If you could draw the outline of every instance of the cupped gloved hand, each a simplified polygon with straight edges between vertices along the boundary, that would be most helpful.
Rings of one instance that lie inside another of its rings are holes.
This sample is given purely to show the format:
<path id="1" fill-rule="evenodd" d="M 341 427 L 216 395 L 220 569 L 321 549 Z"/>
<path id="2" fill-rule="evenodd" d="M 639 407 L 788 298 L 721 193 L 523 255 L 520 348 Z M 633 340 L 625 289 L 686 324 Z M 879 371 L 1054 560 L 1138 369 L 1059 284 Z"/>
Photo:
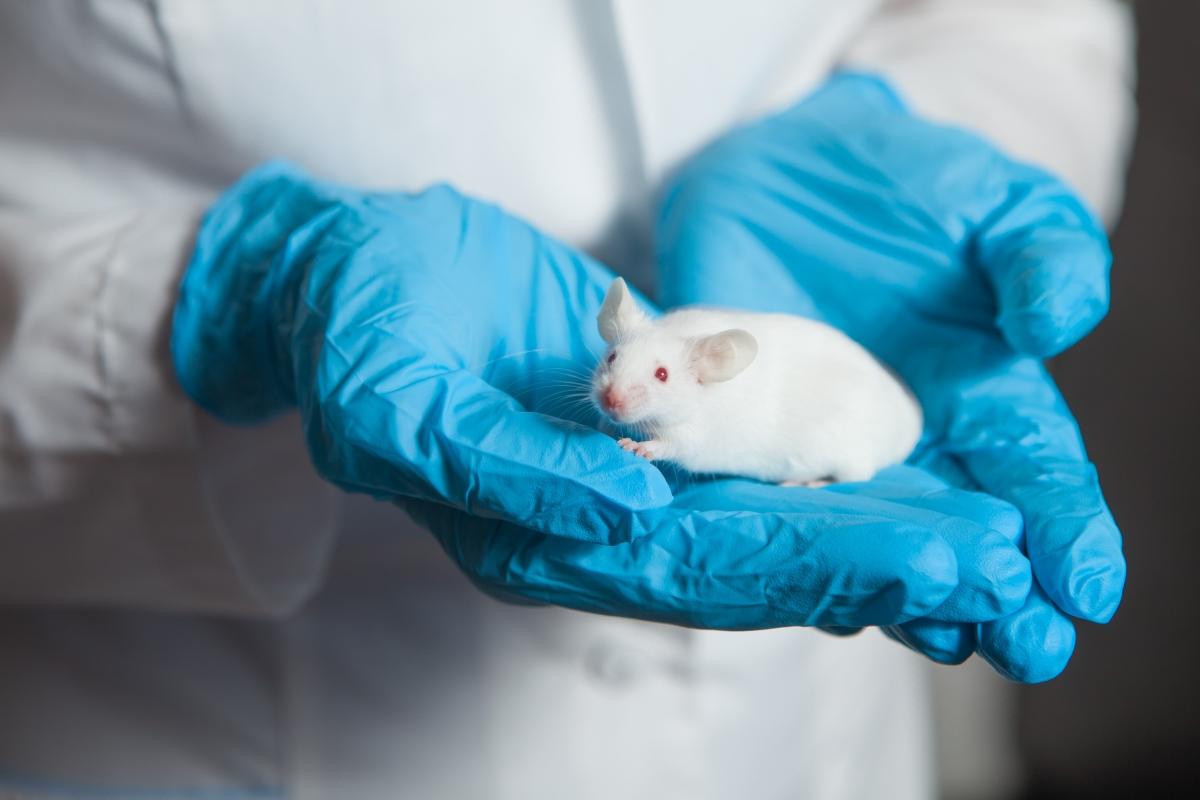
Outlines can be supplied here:
<path id="1" fill-rule="evenodd" d="M 180 291 L 170 346 L 183 389 L 202 407 L 226 421 L 252 423 L 294 406 L 300 410 L 311 458 L 320 475 L 345 489 L 387 499 L 418 497 L 543 531 L 599 541 L 632 534 L 629 511 L 669 504 L 671 491 L 660 472 L 613 447 L 610 439 L 597 431 L 526 409 L 515 394 L 568 365 L 591 359 L 588 342 L 610 272 L 499 210 L 440 185 L 418 194 L 365 193 L 315 180 L 292 166 L 275 162 L 254 170 L 224 194 L 206 215 Z"/>
<path id="2" fill-rule="evenodd" d="M 470 515 L 439 503 L 405 502 L 411 515 L 435 534 L 445 550 L 480 588 L 500 598 L 550 603 L 580 610 L 697 627 L 736 630 L 794 626 L 846 628 L 899 623 L 913 619 L 966 620 L 998 617 L 1021 606 L 1031 585 L 1028 565 L 1011 542 L 1020 532 L 1019 516 L 1006 502 L 953 488 L 914 467 L 894 467 L 883 490 L 872 484 L 848 485 L 837 493 L 733 479 L 689 481 L 669 508 L 634 512 L 641 535 L 606 545 L 541 534 L 508 523 Z"/>
<path id="3" fill-rule="evenodd" d="M 341 487 L 400 504 L 430 528 L 465 571 L 487 590 L 506 597 L 706 627 L 896 624 L 919 616 L 960 623 L 996 619 L 1022 605 L 1032 583 L 1028 563 L 1013 542 L 1018 533 L 1011 507 L 990 498 L 942 486 L 917 485 L 876 498 L 869 487 L 844 495 L 733 482 L 701 483 L 674 494 L 661 472 L 594 429 L 597 412 L 586 403 L 564 403 L 577 388 L 562 378 L 588 373 L 602 347 L 595 320 L 613 273 L 496 208 L 441 186 L 418 194 L 363 193 L 313 180 L 293 167 L 271 164 L 249 174 L 217 201 L 202 225 L 176 310 L 171 347 L 181 384 L 200 405 L 225 420 L 251 423 L 291 407 L 298 407 L 312 460 L 321 474 Z"/>
<path id="4" fill-rule="evenodd" d="M 915 391 L 926 411 L 927 433 L 913 460 L 960 487 L 978 488 L 1014 504 L 1024 517 L 1023 539 L 1038 583 L 1021 610 L 977 628 L 921 619 L 890 630 L 891 635 L 941 662 L 961 661 L 976 649 L 1005 675 L 1024 682 L 1050 679 L 1064 668 L 1074 647 L 1074 629 L 1068 615 L 1103 623 L 1116 611 L 1126 574 L 1120 539 L 1072 415 L 1037 357 L 1058 353 L 1090 330 L 1107 311 L 1109 254 L 1104 231 L 1072 191 L 1042 170 L 1013 161 L 976 135 L 923 120 L 911 113 L 884 82 L 871 76 L 844 73 L 784 112 L 732 132 L 700 153 L 681 169 L 666 191 L 657 232 L 665 304 L 702 303 L 813 315 L 846 331 L 897 371 Z"/>

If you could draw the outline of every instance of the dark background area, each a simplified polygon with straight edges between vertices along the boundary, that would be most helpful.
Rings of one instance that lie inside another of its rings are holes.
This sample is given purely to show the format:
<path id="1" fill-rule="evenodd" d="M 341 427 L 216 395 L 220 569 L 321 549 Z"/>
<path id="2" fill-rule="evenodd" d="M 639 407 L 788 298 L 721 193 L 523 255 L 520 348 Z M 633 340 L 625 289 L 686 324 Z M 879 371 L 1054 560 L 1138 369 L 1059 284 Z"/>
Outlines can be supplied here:
<path id="1" fill-rule="evenodd" d="M 1077 415 L 1125 541 L 1129 570 L 1125 600 L 1108 626 L 1081 625 L 1076 655 L 1064 676 L 1048 684 L 1020 690 L 1020 740 L 1032 772 L 1030 799 L 1069 797 L 1200 797 L 1200 494 L 1200 148 L 1200 3 L 1195 0 L 1146 0 L 1135 5 L 1139 26 L 1139 128 L 1130 170 L 1125 210 L 1114 237 L 1113 299 L 1110 315 L 1095 333 L 1052 365 L 1063 391 Z"/>

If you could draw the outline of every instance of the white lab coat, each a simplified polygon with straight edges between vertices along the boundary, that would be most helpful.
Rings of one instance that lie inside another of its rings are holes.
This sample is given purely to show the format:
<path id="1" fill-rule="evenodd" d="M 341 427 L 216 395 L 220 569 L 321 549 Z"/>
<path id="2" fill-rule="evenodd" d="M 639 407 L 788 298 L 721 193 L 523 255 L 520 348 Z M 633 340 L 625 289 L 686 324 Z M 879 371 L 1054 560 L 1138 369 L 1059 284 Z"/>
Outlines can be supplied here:
<path id="1" fill-rule="evenodd" d="M 668 168 L 731 125 L 798 99 L 841 63 L 885 72 L 924 114 L 974 127 L 1012 152 L 1057 170 L 1108 216 L 1115 212 L 1130 115 L 1130 26 L 1124 9 L 1105 0 L 957 0 L 701 3 L 689 0 L 485 2 L 41 1 L 0 5 L 0 602 L 0 797 L 564 798 L 575 797 L 767 798 L 926 797 L 932 793 L 928 726 L 920 660 L 874 634 L 843 640 L 806 630 L 721 634 L 497 603 L 472 589 L 427 536 L 391 507 L 340 498 L 311 475 L 293 418 L 254 429 L 231 429 L 196 412 L 172 380 L 165 345 L 173 296 L 201 209 L 245 168 L 271 155 L 292 158 L 321 175 L 365 186 L 411 188 L 446 179 L 647 280 L 649 199 Z"/>

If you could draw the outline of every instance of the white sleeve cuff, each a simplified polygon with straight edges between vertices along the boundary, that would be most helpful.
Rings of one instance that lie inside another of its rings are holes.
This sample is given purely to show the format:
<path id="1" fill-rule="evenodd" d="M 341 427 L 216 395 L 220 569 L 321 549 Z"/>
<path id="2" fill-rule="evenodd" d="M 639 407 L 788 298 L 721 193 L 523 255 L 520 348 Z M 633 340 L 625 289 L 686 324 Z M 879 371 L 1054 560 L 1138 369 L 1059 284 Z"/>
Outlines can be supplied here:
<path id="1" fill-rule="evenodd" d="M 334 536 L 337 492 L 313 474 L 294 415 L 257 428 L 230 428 L 200 413 L 176 385 L 166 344 L 177 284 L 187 259 L 200 209 L 116 213 L 65 220 L 12 212 L 0 213 L 0 388 L 0 601 L 31 603 L 101 603 L 246 614 L 282 614 L 297 606 L 319 585 Z"/>

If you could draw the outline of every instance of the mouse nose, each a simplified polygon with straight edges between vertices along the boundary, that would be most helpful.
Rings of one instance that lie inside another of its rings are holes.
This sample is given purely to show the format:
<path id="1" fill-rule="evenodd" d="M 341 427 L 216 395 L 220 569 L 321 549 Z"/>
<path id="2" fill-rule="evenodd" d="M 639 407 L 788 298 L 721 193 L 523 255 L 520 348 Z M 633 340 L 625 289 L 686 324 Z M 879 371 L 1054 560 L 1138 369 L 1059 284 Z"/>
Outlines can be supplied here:
<path id="1" fill-rule="evenodd" d="M 612 411 L 619 411 L 624 403 L 624 399 L 616 392 L 615 388 L 611 386 L 605 390 L 602 396 L 602 402 L 605 409 Z"/>

